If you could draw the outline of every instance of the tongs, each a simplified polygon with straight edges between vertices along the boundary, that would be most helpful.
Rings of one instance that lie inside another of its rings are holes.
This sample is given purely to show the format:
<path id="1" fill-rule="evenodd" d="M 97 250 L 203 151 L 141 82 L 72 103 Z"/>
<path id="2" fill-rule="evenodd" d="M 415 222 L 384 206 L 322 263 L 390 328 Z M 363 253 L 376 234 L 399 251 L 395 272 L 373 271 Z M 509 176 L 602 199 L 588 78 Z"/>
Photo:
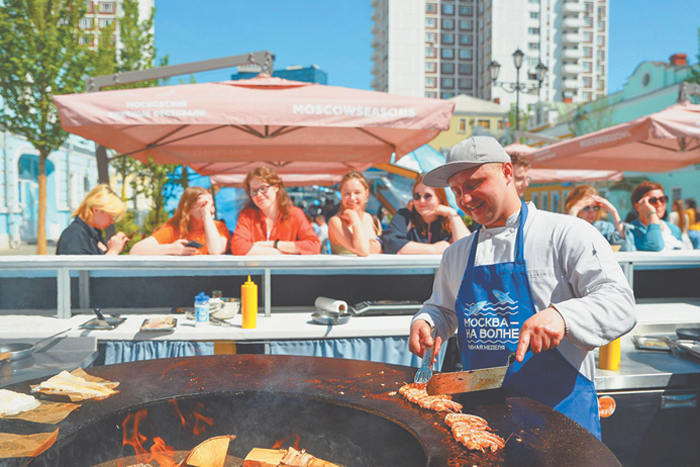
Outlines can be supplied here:
<path id="1" fill-rule="evenodd" d="M 433 345 L 425 348 L 421 367 L 417 370 L 414 380 L 415 383 L 425 384 L 432 378 L 433 372 L 432 368 L 433 366 L 434 355 L 436 346 L 437 330 L 435 327 L 431 327 L 431 336 L 433 341 Z"/>

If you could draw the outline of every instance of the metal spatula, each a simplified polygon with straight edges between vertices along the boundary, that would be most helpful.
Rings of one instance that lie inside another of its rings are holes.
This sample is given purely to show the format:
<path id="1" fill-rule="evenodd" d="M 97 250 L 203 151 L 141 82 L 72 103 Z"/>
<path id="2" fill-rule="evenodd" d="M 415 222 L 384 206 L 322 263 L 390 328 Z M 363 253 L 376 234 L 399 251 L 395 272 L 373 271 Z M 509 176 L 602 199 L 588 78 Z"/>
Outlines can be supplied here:
<path id="1" fill-rule="evenodd" d="M 453 394 L 472 392 L 490 389 L 496 389 L 501 387 L 509 366 L 515 359 L 515 355 L 511 354 L 505 366 L 458 372 L 447 373 L 443 373 L 435 375 L 430 379 L 426 388 L 428 395 Z"/>

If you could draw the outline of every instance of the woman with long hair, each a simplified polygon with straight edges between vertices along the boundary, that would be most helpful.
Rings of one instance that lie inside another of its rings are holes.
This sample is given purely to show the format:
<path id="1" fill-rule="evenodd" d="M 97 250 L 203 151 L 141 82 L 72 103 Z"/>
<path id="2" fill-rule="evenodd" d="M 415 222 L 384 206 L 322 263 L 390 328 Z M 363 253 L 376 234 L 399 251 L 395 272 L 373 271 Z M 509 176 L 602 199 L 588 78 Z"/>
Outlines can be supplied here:
<path id="1" fill-rule="evenodd" d="M 686 207 L 685 211 L 688 217 L 688 234 L 694 248 L 695 249 L 700 249 L 700 211 L 697 206 L 696 200 L 693 198 L 687 198 L 685 201 Z"/>
<path id="2" fill-rule="evenodd" d="M 310 223 L 301 209 L 294 206 L 279 176 L 273 169 L 263 166 L 255 169 L 247 174 L 244 184 L 248 199 L 239 217 L 231 242 L 231 252 L 235 255 L 315 254 L 320 254 L 321 244 Z"/>
<path id="3" fill-rule="evenodd" d="M 339 212 L 329 220 L 329 236 L 331 244 L 331 250 L 333 254 L 354 254 L 358 256 L 366 256 L 372 253 L 381 253 L 382 249 L 379 239 L 381 232 L 381 225 L 365 210 L 369 197 L 369 185 L 365 177 L 361 173 L 354 171 L 345 175 L 340 182 L 341 203 Z"/>
<path id="4" fill-rule="evenodd" d="M 62 233 L 57 244 L 56 255 L 118 255 L 130 239 L 122 232 L 118 232 L 105 243 L 102 230 L 116 222 L 126 211 L 126 205 L 112 190 L 108 185 L 100 184 L 93 188 L 87 195 L 73 214 L 74 220 Z"/>
<path id="5" fill-rule="evenodd" d="M 655 182 L 646 181 L 639 184 L 633 191 L 631 197 L 631 202 L 639 217 L 631 223 L 631 232 L 634 236 L 635 246 L 639 251 L 667 251 L 686 248 L 682 241 L 681 231 L 678 227 L 663 220 L 666 211 L 668 198 L 664 193 L 663 186 Z"/>
<path id="6" fill-rule="evenodd" d="M 689 217 L 685 210 L 684 200 L 680 199 L 676 199 L 672 205 L 672 209 L 667 218 L 668 222 L 676 226 L 680 229 L 682 242 L 683 242 L 687 249 L 694 249 L 689 233 Z"/>
<path id="7" fill-rule="evenodd" d="M 401 209 L 395 213 L 389 225 L 381 236 L 382 240 L 383 252 L 390 254 L 442 254 L 450 244 L 468 235 L 469 232 L 458 212 L 449 205 L 444 188 L 434 188 L 428 187 L 422 184 L 422 175 L 416 179 L 413 187 L 411 207 Z"/>
<path id="8" fill-rule="evenodd" d="M 611 245 L 615 251 L 634 251 L 635 249 L 632 237 L 627 235 L 626 229 L 615 206 L 606 199 L 600 196 L 594 187 L 589 185 L 578 185 L 568 195 L 565 201 L 564 210 L 567 214 L 583 219 L 596 227 Z M 611 222 L 600 219 L 600 215 L 603 211 L 607 212 Z"/>
<path id="9" fill-rule="evenodd" d="M 182 195 L 175 213 L 171 219 L 161 226 L 149 237 L 142 240 L 132 247 L 130 254 L 137 255 L 178 255 L 182 256 L 197 255 L 220 255 L 226 252 L 230 234 L 224 222 L 214 219 L 215 208 L 212 194 L 202 187 L 188 187 Z"/>

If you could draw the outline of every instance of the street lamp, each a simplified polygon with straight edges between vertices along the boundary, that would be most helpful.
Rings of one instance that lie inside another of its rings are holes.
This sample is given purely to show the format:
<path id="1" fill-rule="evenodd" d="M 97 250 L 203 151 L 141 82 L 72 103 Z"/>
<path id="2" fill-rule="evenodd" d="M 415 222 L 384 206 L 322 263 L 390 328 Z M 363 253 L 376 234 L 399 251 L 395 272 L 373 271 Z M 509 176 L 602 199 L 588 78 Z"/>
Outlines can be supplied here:
<path id="1" fill-rule="evenodd" d="M 536 68 L 536 73 L 537 85 L 520 83 L 519 73 L 523 62 L 524 54 L 519 48 L 512 54 L 514 65 L 516 69 L 516 82 L 497 82 L 500 69 L 500 64 L 494 60 L 489 65 L 490 76 L 492 84 L 501 88 L 510 93 L 516 92 L 516 131 L 519 130 L 519 97 L 520 91 L 523 91 L 541 88 L 546 73 L 548 69 L 542 62 L 539 62 Z"/>

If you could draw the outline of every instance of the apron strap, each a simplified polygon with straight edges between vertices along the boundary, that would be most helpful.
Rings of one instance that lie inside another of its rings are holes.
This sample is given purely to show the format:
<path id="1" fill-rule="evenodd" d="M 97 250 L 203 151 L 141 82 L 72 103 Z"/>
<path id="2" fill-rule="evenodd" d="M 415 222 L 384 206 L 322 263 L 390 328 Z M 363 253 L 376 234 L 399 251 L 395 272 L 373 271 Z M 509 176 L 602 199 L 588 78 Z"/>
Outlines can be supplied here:
<path id="1" fill-rule="evenodd" d="M 519 227 L 517 233 L 515 249 L 515 261 L 524 261 L 524 228 L 528 213 L 528 205 L 521 200 L 521 211 Z M 482 225 L 479 225 L 473 235 L 472 243 L 468 260 L 467 269 L 473 268 L 474 264 L 479 235 Z"/>

